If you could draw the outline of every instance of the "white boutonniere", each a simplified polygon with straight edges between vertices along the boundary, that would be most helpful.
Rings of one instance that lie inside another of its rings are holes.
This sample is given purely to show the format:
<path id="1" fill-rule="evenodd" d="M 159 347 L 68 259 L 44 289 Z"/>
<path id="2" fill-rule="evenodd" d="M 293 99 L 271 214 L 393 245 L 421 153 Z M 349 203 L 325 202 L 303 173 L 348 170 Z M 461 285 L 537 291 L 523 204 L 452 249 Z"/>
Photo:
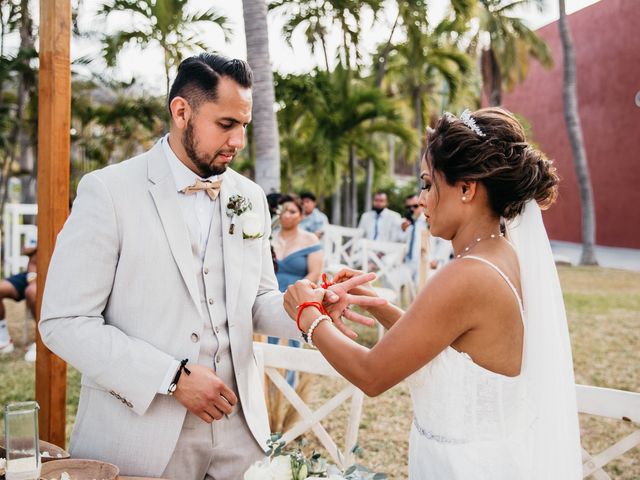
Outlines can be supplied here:
<path id="1" fill-rule="evenodd" d="M 240 219 L 242 226 L 243 239 L 256 239 L 263 236 L 262 227 L 263 227 L 261 219 L 259 215 L 252 211 L 252 204 L 250 200 L 240 195 L 232 195 L 229 199 L 226 209 L 226 213 L 231 219 L 229 234 L 234 234 L 236 221 Z"/>
<path id="2" fill-rule="evenodd" d="M 239 216 L 242 223 L 242 230 L 244 239 L 255 239 L 263 237 L 263 228 L 262 221 L 259 215 L 252 211 L 248 211 Z"/>

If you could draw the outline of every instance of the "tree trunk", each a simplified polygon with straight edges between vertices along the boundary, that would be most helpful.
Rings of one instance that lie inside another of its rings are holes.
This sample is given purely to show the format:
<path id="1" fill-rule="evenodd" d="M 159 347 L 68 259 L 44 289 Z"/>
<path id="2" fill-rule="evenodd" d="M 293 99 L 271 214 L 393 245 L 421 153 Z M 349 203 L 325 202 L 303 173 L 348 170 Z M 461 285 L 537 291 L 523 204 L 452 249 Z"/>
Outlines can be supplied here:
<path id="1" fill-rule="evenodd" d="M 350 176 L 346 176 L 348 177 L 343 177 L 342 187 L 343 191 L 342 193 L 343 203 L 342 218 L 343 220 L 342 225 L 346 226 L 350 226 L 351 218 L 351 202 L 352 200 L 350 192 Z"/>
<path id="2" fill-rule="evenodd" d="M 379 61 L 374 85 L 377 89 L 381 88 L 383 79 L 386 72 L 386 66 L 388 61 L 388 57 L 391 50 L 392 43 L 392 37 L 394 33 L 400 17 L 399 11 L 395 20 Z M 373 160 L 370 156 L 367 160 L 367 173 L 364 199 L 365 203 L 364 211 L 369 211 L 372 207 L 373 184 L 374 176 L 374 165 Z M 373 141 L 373 136 L 371 136 L 371 141 Z"/>
<path id="3" fill-rule="evenodd" d="M 594 204 L 592 189 L 578 108 L 576 69 L 573 42 L 566 16 L 564 0 L 559 0 L 560 13 L 559 26 L 563 52 L 563 69 L 564 79 L 563 86 L 564 114 L 565 120 L 574 158 L 574 165 L 579 186 L 580 192 L 582 216 L 582 234 L 583 248 L 580 263 L 584 265 L 597 265 L 595 250 L 596 224 Z"/>
<path id="4" fill-rule="evenodd" d="M 356 173 L 357 167 L 357 162 L 356 149 L 355 145 L 350 145 L 349 150 L 350 185 L 350 190 L 351 200 L 350 204 L 349 227 L 356 228 L 358 216 L 357 179 Z"/>
<path id="5" fill-rule="evenodd" d="M 481 68 L 483 88 L 484 88 L 490 106 L 499 106 L 501 102 L 502 85 L 501 84 L 501 71 L 493 50 L 490 48 L 482 51 L 481 56 Z"/>
<path id="6" fill-rule="evenodd" d="M 365 195 L 364 202 L 364 211 L 368 211 L 372 209 L 373 179 L 374 181 L 374 166 L 372 158 L 369 158 L 367 162 L 366 181 Z"/>
<path id="7" fill-rule="evenodd" d="M 422 157 L 423 144 L 423 140 L 425 137 L 423 130 L 423 123 L 421 95 L 420 87 L 415 87 L 413 93 L 413 103 L 415 111 L 415 123 L 418 143 L 415 168 L 417 183 L 417 191 L 419 191 L 420 185 L 420 169 Z"/>
<path id="8" fill-rule="evenodd" d="M 17 123 L 16 142 L 18 163 L 22 172 L 29 175 L 23 175 L 22 181 L 23 203 L 35 203 L 37 197 L 35 164 L 33 155 L 29 155 L 31 149 L 28 120 L 25 116 L 26 109 L 35 86 L 34 74 L 28 66 L 31 53 L 24 60 L 25 64 L 20 74 L 20 80 L 18 86 L 17 111 Z M 21 39 L 20 50 L 25 54 L 34 50 L 35 43 L 33 32 L 33 24 L 29 9 L 29 0 L 21 0 L 21 17 L 19 30 Z"/>
<path id="9" fill-rule="evenodd" d="M 331 220 L 332 224 L 337 225 L 341 225 L 342 221 L 341 216 L 342 207 L 341 188 L 342 187 L 338 186 L 332 195 L 332 211 Z"/>
<path id="10" fill-rule="evenodd" d="M 270 61 L 267 19 L 267 11 L 265 0 L 243 0 L 243 11 L 247 49 L 247 57 L 253 71 L 254 78 L 253 91 L 253 117 L 254 143 L 256 151 L 255 164 L 255 180 L 264 190 L 266 194 L 280 191 L 280 156 L 279 139 L 276 114 L 274 110 L 275 96 L 273 81 L 273 75 Z"/>
<path id="11" fill-rule="evenodd" d="M 389 162 L 389 167 L 388 174 L 393 177 L 395 173 L 396 145 L 396 138 L 392 135 L 388 135 L 387 140 L 388 140 Z M 370 208 L 366 209 L 370 211 Z"/>

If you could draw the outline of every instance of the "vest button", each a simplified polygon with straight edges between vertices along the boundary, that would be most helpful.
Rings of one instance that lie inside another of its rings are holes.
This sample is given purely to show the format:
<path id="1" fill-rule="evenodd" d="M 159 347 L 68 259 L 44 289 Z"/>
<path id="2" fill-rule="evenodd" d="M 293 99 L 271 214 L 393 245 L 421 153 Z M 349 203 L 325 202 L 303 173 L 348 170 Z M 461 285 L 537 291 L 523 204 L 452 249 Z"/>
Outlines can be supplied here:
<path id="1" fill-rule="evenodd" d="M 191 339 L 193 343 L 197 343 L 199 340 L 199 335 L 195 332 L 191 334 Z"/>
<path id="2" fill-rule="evenodd" d="M 211 298 L 210 299 L 209 297 L 208 302 L 211 306 L 214 302 L 215 301 Z"/>
<path id="3" fill-rule="evenodd" d="M 215 363 L 220 363 L 220 356 L 216 356 L 215 361 L 217 362 Z"/>
<path id="4" fill-rule="evenodd" d="M 204 269 L 204 273 L 205 275 L 209 273 L 209 270 L 206 266 Z"/>
<path id="5" fill-rule="evenodd" d="M 215 333 L 219 333 L 220 331 L 219 327 L 217 326 L 214 328 L 215 332 Z"/>

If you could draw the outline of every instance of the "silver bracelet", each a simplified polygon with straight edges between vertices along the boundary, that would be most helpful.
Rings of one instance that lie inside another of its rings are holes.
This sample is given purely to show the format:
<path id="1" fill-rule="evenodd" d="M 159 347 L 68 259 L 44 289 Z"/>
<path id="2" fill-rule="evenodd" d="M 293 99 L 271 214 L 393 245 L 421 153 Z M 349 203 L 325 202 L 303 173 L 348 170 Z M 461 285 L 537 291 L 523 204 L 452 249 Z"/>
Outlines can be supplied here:
<path id="1" fill-rule="evenodd" d="M 325 320 L 329 322 L 329 323 L 333 323 L 331 317 L 327 315 L 322 315 L 317 318 L 314 321 L 311 325 L 308 331 L 306 336 L 307 336 L 306 340 L 307 342 L 311 347 L 315 347 L 312 340 L 312 336 L 314 331 L 321 322 Z"/>

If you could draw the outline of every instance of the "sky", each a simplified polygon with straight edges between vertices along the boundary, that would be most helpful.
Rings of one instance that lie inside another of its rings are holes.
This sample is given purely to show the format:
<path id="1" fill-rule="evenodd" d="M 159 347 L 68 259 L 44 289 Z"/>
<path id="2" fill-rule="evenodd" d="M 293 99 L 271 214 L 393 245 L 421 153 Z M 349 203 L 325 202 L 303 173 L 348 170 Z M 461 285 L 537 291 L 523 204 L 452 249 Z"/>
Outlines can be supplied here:
<path id="1" fill-rule="evenodd" d="M 274 69 L 282 73 L 300 73 L 311 70 L 315 65 L 324 63 L 319 54 L 314 57 L 306 44 L 302 30 L 295 35 L 292 42 L 293 48 L 289 47 L 283 38 L 282 33 L 283 20 L 277 12 L 271 12 L 268 18 L 270 55 Z M 244 38 L 244 26 L 241 0 L 191 0 L 190 6 L 195 11 L 203 11 L 212 7 L 228 18 L 234 34 L 229 42 L 225 42 L 222 33 L 216 28 L 202 29 L 200 38 L 213 49 L 228 56 L 246 59 L 246 48 Z M 133 77 L 148 89 L 152 90 L 159 89 L 163 94 L 164 84 L 162 54 L 159 48 L 148 48 L 143 51 L 137 47 L 131 47 L 122 53 L 118 69 L 112 72 L 116 78 L 128 81 Z M 133 24 L 128 16 L 110 16 L 105 26 L 104 20 L 96 18 L 95 13 L 102 0 L 84 0 L 82 13 L 79 19 L 80 28 L 85 30 L 112 31 L 119 28 L 128 28 Z M 388 1 L 381 21 L 372 28 L 371 16 L 366 19 L 362 45 L 365 54 L 373 51 L 376 44 L 387 38 L 397 11 L 394 7 L 395 2 Z M 545 5 L 543 13 L 533 9 L 521 12 L 531 28 L 538 28 L 556 20 L 558 16 L 558 0 L 545 0 Z M 95 57 L 99 55 L 99 45 L 94 41 L 74 41 L 72 43 L 72 58 L 87 55 Z M 436 21 L 443 16 L 449 3 L 447 0 L 430 0 L 431 21 Z M 566 7 L 569 14 L 594 3 L 599 0 L 566 0 Z M 340 41 L 339 33 L 329 34 L 328 47 L 331 57 Z"/>

